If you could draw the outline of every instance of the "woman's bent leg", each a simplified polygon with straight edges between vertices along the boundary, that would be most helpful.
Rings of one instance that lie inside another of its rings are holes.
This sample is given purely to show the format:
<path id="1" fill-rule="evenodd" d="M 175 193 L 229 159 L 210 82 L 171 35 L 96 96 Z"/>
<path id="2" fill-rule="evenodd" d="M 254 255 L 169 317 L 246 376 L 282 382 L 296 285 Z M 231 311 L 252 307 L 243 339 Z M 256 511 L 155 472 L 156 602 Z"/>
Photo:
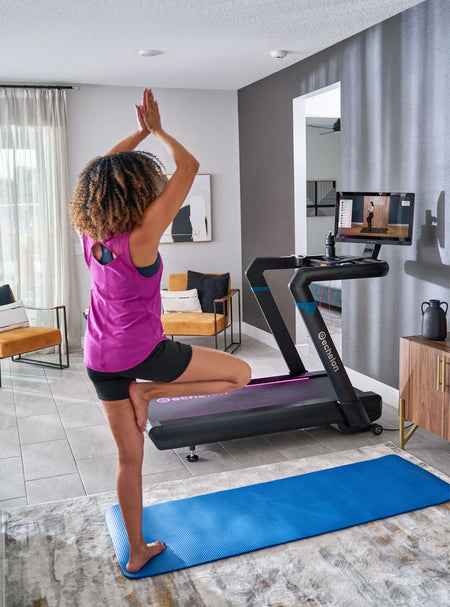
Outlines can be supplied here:
<path id="1" fill-rule="evenodd" d="M 224 352 L 197 346 L 192 346 L 192 358 L 187 368 L 181 376 L 172 382 L 168 383 L 156 382 L 131 382 L 130 387 L 130 396 L 135 412 L 137 425 L 140 431 L 144 430 L 146 426 L 148 405 L 150 401 L 157 398 L 166 397 L 219 394 L 230 392 L 245 386 L 251 380 L 251 369 L 243 360 Z"/>
<path id="2" fill-rule="evenodd" d="M 136 425 L 134 409 L 129 399 L 114 401 L 102 401 L 103 406 L 118 449 L 117 494 L 130 546 L 130 558 L 126 567 L 128 571 L 135 572 L 142 568 L 152 557 L 159 554 L 166 546 L 158 541 L 147 545 L 144 540 L 142 532 L 142 469 L 144 438 Z"/>

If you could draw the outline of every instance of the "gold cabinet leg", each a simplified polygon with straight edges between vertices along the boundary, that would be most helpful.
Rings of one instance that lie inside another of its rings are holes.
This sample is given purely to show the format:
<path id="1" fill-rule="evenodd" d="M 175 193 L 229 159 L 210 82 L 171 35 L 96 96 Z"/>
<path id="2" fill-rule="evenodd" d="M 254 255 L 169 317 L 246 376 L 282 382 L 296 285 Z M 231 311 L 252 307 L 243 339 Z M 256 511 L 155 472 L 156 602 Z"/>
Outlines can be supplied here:
<path id="1" fill-rule="evenodd" d="M 405 399 L 401 398 L 399 400 L 399 445 L 401 449 L 404 449 L 405 442 L 404 437 L 404 427 L 405 403 Z"/>
<path id="2" fill-rule="evenodd" d="M 408 441 L 419 427 L 418 425 L 414 424 L 407 434 L 405 435 L 404 429 L 405 415 L 405 399 L 401 398 L 399 400 L 399 444 L 401 449 L 403 449 Z"/>

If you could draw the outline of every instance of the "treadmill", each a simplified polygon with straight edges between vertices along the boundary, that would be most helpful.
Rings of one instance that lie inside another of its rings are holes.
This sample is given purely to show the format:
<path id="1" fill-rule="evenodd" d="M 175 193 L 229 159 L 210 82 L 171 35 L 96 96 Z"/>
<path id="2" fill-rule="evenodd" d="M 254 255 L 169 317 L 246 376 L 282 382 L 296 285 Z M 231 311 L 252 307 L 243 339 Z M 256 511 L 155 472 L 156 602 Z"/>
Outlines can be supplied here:
<path id="1" fill-rule="evenodd" d="M 376 259 L 381 245 L 366 245 L 362 257 L 308 256 L 259 257 L 252 262 L 246 272 L 247 279 L 289 369 L 289 374 L 254 379 L 245 387 L 230 393 L 217 395 L 162 398 L 149 402 L 147 431 L 149 437 L 159 450 L 189 447 L 188 461 L 196 461 L 199 457 L 194 453 L 196 445 L 323 425 L 333 425 L 345 434 L 371 430 L 375 434 L 382 434 L 382 425 L 374 423 L 382 414 L 382 398 L 374 392 L 363 392 L 353 387 L 309 287 L 313 281 L 353 279 L 385 276 L 389 269 L 387 262 Z M 264 276 L 264 272 L 290 268 L 296 272 L 288 287 L 306 325 L 324 368 L 318 372 L 310 372 L 306 370 Z"/>

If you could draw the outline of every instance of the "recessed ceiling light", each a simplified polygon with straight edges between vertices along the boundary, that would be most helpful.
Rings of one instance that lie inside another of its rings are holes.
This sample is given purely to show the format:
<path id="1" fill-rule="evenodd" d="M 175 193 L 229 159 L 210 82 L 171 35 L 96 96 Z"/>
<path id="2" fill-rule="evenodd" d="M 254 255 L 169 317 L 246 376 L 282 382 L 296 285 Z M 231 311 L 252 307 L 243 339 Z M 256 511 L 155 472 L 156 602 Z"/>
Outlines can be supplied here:
<path id="1" fill-rule="evenodd" d="M 151 57 L 156 56 L 163 53 L 161 52 L 163 51 L 148 49 L 143 49 L 137 51 L 138 54 L 145 57 Z"/>
<path id="2" fill-rule="evenodd" d="M 285 50 L 272 50 L 270 53 L 271 57 L 275 59 L 282 59 L 286 57 L 287 53 L 287 51 Z"/>

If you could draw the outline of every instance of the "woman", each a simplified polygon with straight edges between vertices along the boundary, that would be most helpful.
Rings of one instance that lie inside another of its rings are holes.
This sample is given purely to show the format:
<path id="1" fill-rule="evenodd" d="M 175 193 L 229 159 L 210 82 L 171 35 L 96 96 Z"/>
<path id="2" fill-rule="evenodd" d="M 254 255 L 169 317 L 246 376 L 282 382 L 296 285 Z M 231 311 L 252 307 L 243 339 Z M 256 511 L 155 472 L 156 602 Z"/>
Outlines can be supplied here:
<path id="1" fill-rule="evenodd" d="M 224 352 L 170 341 L 164 338 L 160 316 L 161 309 L 160 290 L 162 262 L 158 252 L 160 238 L 181 207 L 190 189 L 199 166 L 197 160 L 177 141 L 162 129 L 158 105 L 150 90 L 145 89 L 141 106 L 136 106 L 139 130 L 112 149 L 106 156 L 93 159 L 81 173 L 69 206 L 73 227 L 82 234 L 85 258 L 92 277 L 91 300 L 85 340 L 84 358 L 88 373 L 104 408 L 118 451 L 117 494 L 130 546 L 130 556 L 126 567 L 129 572 L 137 572 L 153 557 L 165 549 L 165 544 L 158 541 L 146 545 L 142 533 L 142 467 L 145 425 L 150 400 L 163 397 L 225 393 L 243 387 L 250 379 L 250 369 L 246 363 Z M 173 159 L 177 169 L 167 182 L 157 159 L 145 152 L 132 152 L 150 133 L 164 146 Z M 136 378 L 150 381 L 137 383 Z"/>
<path id="2" fill-rule="evenodd" d="M 368 207 L 368 214 L 367 218 L 368 230 L 370 233 L 372 230 L 372 221 L 374 214 L 374 203 L 371 201 L 370 200 Z"/>

